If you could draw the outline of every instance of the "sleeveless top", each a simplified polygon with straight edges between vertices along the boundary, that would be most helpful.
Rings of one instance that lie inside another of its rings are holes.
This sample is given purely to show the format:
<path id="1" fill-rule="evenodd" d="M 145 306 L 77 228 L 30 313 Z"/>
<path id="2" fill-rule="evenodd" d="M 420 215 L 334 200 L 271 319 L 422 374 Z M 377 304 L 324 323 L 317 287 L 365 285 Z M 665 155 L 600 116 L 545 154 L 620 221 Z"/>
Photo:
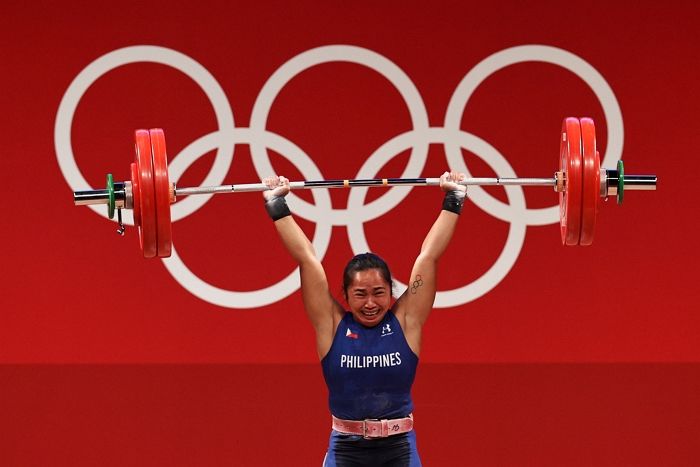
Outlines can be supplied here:
<path id="1" fill-rule="evenodd" d="M 329 402 L 331 414 L 339 418 L 349 420 L 376 419 L 388 419 L 405 417 L 414 410 L 410 392 L 415 376 L 418 358 L 408 345 L 400 325 L 392 310 L 389 310 L 379 324 L 370 328 L 356 322 L 351 312 L 347 312 L 339 324 L 329 352 L 321 361 L 325 381 L 329 391 Z"/>

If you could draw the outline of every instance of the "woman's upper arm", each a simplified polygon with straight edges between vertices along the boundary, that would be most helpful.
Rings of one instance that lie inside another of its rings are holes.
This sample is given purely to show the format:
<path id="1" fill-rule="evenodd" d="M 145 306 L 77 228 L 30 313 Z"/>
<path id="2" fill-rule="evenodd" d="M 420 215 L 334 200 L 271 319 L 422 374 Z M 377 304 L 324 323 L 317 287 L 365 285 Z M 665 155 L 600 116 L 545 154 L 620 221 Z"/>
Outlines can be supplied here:
<path id="1" fill-rule="evenodd" d="M 321 263 L 317 261 L 311 261 L 306 263 L 300 264 L 301 288 L 304 306 L 307 316 L 315 330 L 318 355 L 321 359 L 328 351 L 332 343 L 337 322 L 342 318 L 343 310 L 339 303 L 333 298 L 330 292 L 326 275 Z"/>
<path id="2" fill-rule="evenodd" d="M 437 286 L 437 262 L 423 255 L 419 255 L 415 262 L 407 285 L 407 289 L 397 301 L 397 313 L 402 315 L 407 327 L 421 327 L 428 318 L 432 310 L 436 294 Z"/>
<path id="3" fill-rule="evenodd" d="M 338 317 L 342 317 L 342 308 L 335 300 L 330 293 L 327 278 L 322 265 L 316 256 L 313 246 L 304 233 L 296 223 L 291 215 L 275 221 L 275 225 L 284 245 L 299 266 L 300 270 L 302 296 L 306 314 L 316 332 L 319 355 L 324 354 L 323 349 L 330 348 L 336 323 Z"/>

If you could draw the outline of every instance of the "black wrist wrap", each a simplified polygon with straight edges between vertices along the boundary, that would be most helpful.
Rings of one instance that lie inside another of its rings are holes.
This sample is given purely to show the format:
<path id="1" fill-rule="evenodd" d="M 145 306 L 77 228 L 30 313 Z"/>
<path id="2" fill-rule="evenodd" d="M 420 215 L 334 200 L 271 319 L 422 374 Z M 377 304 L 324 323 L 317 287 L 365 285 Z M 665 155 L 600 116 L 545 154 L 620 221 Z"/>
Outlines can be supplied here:
<path id="1" fill-rule="evenodd" d="M 443 200 L 442 209 L 452 212 L 459 215 L 461 213 L 465 198 L 466 198 L 466 191 L 456 190 L 445 192 L 445 196 Z"/>
<path id="2" fill-rule="evenodd" d="M 291 211 L 289 210 L 288 206 L 284 197 L 275 197 L 265 202 L 265 207 L 270 218 L 274 221 L 276 221 L 284 217 L 291 215 Z"/>

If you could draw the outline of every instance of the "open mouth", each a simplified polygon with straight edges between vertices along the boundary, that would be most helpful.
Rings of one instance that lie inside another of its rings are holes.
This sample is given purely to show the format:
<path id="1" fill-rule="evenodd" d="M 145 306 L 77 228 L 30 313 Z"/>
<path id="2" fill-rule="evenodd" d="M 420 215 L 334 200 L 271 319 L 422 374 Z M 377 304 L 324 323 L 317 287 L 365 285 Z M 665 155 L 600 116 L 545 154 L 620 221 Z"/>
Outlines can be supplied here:
<path id="1" fill-rule="evenodd" d="M 379 314 L 380 310 L 378 309 L 372 311 L 362 310 L 361 311 L 362 315 L 368 317 L 373 317 Z"/>

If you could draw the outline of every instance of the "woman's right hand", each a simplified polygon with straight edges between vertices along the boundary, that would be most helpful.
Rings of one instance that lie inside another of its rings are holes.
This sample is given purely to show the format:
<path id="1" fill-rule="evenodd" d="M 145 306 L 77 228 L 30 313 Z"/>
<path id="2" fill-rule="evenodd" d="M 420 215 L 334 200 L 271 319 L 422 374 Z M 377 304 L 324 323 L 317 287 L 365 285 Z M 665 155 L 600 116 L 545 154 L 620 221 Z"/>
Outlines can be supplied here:
<path id="1" fill-rule="evenodd" d="M 266 201 L 279 197 L 285 197 L 289 193 L 290 189 L 289 181 L 286 177 L 282 176 L 274 176 L 270 177 L 267 177 L 262 180 L 263 183 L 271 189 L 262 192 L 264 197 Z"/>
<path id="2" fill-rule="evenodd" d="M 467 186 L 458 183 L 466 178 L 466 174 L 454 171 L 450 172 L 445 171 L 440 178 L 440 186 L 444 192 L 455 191 L 459 191 L 465 193 L 467 192 Z"/>

